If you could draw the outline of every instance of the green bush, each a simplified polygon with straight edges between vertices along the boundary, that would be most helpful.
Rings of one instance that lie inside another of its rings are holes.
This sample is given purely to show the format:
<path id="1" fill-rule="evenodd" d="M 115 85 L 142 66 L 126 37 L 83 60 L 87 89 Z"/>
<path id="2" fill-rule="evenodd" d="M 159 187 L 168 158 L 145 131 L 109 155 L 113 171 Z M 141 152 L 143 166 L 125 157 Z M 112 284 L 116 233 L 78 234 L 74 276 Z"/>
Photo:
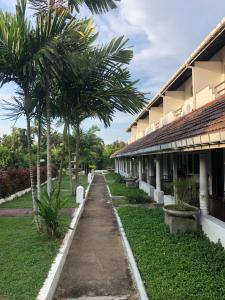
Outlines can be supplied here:
<path id="1" fill-rule="evenodd" d="M 37 200 L 38 209 L 38 213 L 41 218 L 43 224 L 45 228 L 47 235 L 52 238 L 57 238 L 61 236 L 63 232 L 63 229 L 60 222 L 60 209 L 66 204 L 59 199 L 61 198 L 57 198 L 55 192 L 53 191 L 49 197 L 47 192 L 45 189 L 41 196 L 41 200 Z"/>
<path id="2" fill-rule="evenodd" d="M 125 183 L 125 179 L 122 175 L 118 174 L 116 174 L 115 181 L 117 183 Z"/>
<path id="3" fill-rule="evenodd" d="M 148 195 L 144 192 L 140 190 L 136 189 L 131 189 L 133 190 L 128 190 L 128 195 L 127 193 L 126 199 L 128 202 L 133 204 L 138 203 L 136 204 L 141 203 L 145 203 L 150 202 L 150 199 Z"/>

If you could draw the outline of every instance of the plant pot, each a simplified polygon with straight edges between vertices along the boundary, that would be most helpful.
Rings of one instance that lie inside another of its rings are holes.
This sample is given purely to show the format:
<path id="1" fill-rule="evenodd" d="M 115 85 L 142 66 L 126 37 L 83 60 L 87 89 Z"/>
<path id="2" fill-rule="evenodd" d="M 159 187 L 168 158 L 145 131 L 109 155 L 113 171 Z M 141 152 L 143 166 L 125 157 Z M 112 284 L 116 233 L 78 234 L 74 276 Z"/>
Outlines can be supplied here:
<path id="1" fill-rule="evenodd" d="M 137 178 L 125 178 L 127 188 L 128 187 L 137 187 Z"/>
<path id="2" fill-rule="evenodd" d="M 177 210 L 175 209 L 175 205 L 168 205 L 164 207 L 165 219 L 165 223 L 169 226 L 171 235 L 172 234 L 176 234 L 178 232 L 194 232 L 199 230 L 199 215 L 200 211 L 199 208 L 193 206 L 187 205 L 186 204 L 187 210 Z"/>

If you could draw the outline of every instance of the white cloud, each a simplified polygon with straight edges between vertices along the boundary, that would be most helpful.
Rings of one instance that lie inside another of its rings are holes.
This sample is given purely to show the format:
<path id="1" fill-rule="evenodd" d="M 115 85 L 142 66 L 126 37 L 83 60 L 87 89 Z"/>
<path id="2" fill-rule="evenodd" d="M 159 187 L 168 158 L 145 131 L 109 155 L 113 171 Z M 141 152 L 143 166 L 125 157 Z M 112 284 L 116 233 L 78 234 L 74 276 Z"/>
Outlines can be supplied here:
<path id="1" fill-rule="evenodd" d="M 100 32 L 98 42 L 105 42 L 116 36 L 124 35 L 130 39 L 129 45 L 133 46 L 134 54 L 134 58 L 130 67 L 134 78 L 140 79 L 138 86 L 142 91 L 154 94 L 169 77 L 189 55 L 209 32 L 220 20 L 224 16 L 225 4 L 225 0 L 219 0 L 212 2 L 212 0 L 188 0 L 190 1 L 178 0 L 169 1 L 161 0 L 122 0 L 119 4 L 119 8 L 101 16 L 96 17 L 97 28 Z M 127 139 L 127 135 L 124 131 L 133 118 L 131 115 L 124 115 L 117 113 L 114 119 L 114 124 L 108 130 L 101 126 L 100 136 L 104 138 L 107 142 L 117 139 Z M 0 8 L 12 7 L 16 0 L 0 0 Z M 12 89 L 8 88 L 4 93 L 0 88 L 0 97 L 12 94 Z M 89 127 L 96 121 L 91 121 L 85 122 L 85 127 Z M 83 9 L 83 16 L 87 13 L 87 9 Z"/>

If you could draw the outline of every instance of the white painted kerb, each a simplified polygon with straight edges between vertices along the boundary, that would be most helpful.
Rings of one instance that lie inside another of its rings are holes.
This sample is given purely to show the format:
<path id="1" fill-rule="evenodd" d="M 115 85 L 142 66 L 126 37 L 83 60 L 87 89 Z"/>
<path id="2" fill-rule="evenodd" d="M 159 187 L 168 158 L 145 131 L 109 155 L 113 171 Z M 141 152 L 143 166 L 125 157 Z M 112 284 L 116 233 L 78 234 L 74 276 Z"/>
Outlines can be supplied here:
<path id="1" fill-rule="evenodd" d="M 120 233 L 122 238 L 123 244 L 126 254 L 129 264 L 133 281 L 135 284 L 139 295 L 139 299 L 142 300 L 149 300 L 149 299 L 145 290 L 145 288 L 140 274 L 138 268 L 132 251 L 129 243 L 126 236 L 121 220 L 116 209 L 114 208 L 113 208 L 116 218 Z M 111 200 L 112 198 L 112 197 L 110 189 L 108 185 L 107 184 L 107 189 Z"/>
<path id="2" fill-rule="evenodd" d="M 225 222 L 223 222 L 220 220 L 210 215 L 202 215 L 201 218 L 201 223 L 203 232 L 206 234 L 209 239 L 215 243 L 220 242 L 225 249 Z"/>
<path id="3" fill-rule="evenodd" d="M 145 288 L 141 277 L 135 260 L 134 256 L 129 243 L 126 236 L 121 220 L 116 209 L 114 207 L 114 212 L 116 217 L 120 233 L 121 234 L 123 243 L 126 253 L 129 263 L 134 283 L 135 282 L 137 290 L 139 295 L 139 299 L 142 300 L 147 300 L 149 299 L 145 290 Z"/>
<path id="4" fill-rule="evenodd" d="M 84 209 L 85 204 L 92 181 L 91 182 L 85 194 L 85 198 L 80 205 L 78 209 L 75 210 L 72 221 L 71 222 L 70 227 L 64 239 L 57 255 L 54 261 L 51 266 L 48 276 L 43 285 L 37 297 L 38 300 L 51 300 L 53 297 L 60 277 L 66 258 L 71 244 L 78 224 L 80 218 Z M 92 179 L 93 180 L 94 176 Z"/>

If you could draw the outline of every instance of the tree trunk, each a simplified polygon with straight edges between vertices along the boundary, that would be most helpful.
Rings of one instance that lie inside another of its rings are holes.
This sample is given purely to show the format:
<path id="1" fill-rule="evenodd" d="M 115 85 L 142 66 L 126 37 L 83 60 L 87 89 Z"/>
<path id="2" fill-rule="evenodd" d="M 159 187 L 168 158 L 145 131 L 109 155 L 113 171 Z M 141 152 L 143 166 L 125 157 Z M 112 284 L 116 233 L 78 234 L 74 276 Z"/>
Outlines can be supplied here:
<path id="1" fill-rule="evenodd" d="M 70 140 L 70 126 L 68 122 L 67 125 L 67 138 L 68 154 L 68 162 L 69 172 L 70 182 L 71 194 L 74 195 L 74 189 L 73 182 L 72 173 L 71 158 Z"/>
<path id="2" fill-rule="evenodd" d="M 33 208 L 34 214 L 34 218 L 36 226 L 39 232 L 41 229 L 40 221 L 39 219 L 37 207 L 36 198 L 35 186 L 34 182 L 33 167 L 32 161 L 31 142 L 31 133 L 30 122 L 30 118 L 31 117 L 27 116 L 27 135 L 28 149 L 29 165 L 30 175 L 31 189 Z"/>
<path id="3" fill-rule="evenodd" d="M 37 152 L 37 199 L 40 200 L 41 198 L 41 180 L 40 163 L 40 155 L 41 139 L 41 120 L 40 116 L 39 103 L 38 106 L 37 118 L 38 126 L 38 132 L 37 137 L 38 135 Z"/>
<path id="4" fill-rule="evenodd" d="M 51 113 L 50 100 L 49 95 L 47 95 L 46 100 L 46 112 L 47 130 L 47 192 L 50 199 L 50 197 L 52 189 L 52 178 L 51 153 Z"/>
<path id="5" fill-rule="evenodd" d="M 57 190 L 56 194 L 56 198 L 58 202 L 58 205 L 60 200 L 61 186 L 62 181 L 63 167 L 63 163 L 65 152 L 66 135 L 67 128 L 65 123 L 63 133 L 64 140 L 61 153 L 60 166 L 58 180 Z"/>
<path id="6" fill-rule="evenodd" d="M 79 181 L 79 155 L 80 139 L 80 125 L 78 122 L 76 125 L 76 151 L 75 153 L 76 157 L 76 161 L 75 178 L 75 185 L 77 188 Z"/>

